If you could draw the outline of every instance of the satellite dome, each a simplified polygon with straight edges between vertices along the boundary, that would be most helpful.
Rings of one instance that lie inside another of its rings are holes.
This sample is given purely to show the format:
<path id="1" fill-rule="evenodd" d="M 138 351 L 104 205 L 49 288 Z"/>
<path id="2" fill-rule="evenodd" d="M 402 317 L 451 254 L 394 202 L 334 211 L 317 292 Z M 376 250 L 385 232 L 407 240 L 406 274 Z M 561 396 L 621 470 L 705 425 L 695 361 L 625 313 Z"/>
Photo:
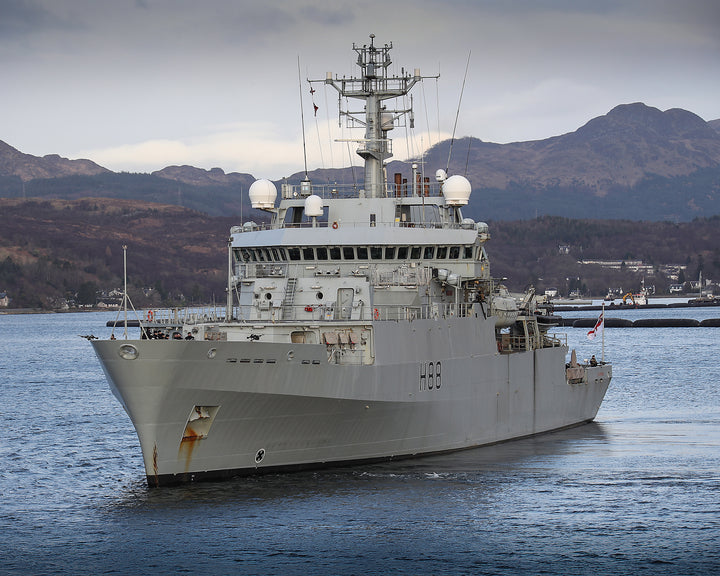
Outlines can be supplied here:
<path id="1" fill-rule="evenodd" d="M 447 178 L 447 174 L 445 170 L 443 169 L 438 169 L 435 174 L 436 181 L 441 183 L 445 181 Z"/>
<path id="2" fill-rule="evenodd" d="M 258 179 L 249 187 L 249 195 L 252 207 L 262 209 L 270 209 L 274 208 L 274 203 L 277 197 L 277 190 L 274 184 L 270 181 L 266 179 Z"/>
<path id="3" fill-rule="evenodd" d="M 454 175 L 447 178 L 442 186 L 442 191 L 447 204 L 453 206 L 463 206 L 468 204 L 469 199 L 471 192 L 471 185 L 467 178 L 460 175 Z"/>
<path id="4" fill-rule="evenodd" d="M 317 195 L 313 194 L 306 198 L 304 205 L 304 211 L 306 216 L 313 217 L 318 217 L 323 215 L 323 202 L 321 197 Z"/>

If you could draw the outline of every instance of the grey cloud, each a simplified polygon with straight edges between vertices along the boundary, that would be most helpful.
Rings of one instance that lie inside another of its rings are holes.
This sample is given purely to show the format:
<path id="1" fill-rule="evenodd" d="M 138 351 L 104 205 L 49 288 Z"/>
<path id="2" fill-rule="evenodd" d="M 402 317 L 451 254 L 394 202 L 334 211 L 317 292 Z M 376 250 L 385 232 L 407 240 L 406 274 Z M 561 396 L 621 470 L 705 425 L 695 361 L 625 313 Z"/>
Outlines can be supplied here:
<path id="1" fill-rule="evenodd" d="M 300 13 L 303 18 L 317 24 L 332 26 L 349 25 L 354 21 L 354 15 L 351 9 L 341 4 L 335 4 L 331 7 L 320 7 L 315 4 L 305 6 L 300 9 Z"/>
<path id="2" fill-rule="evenodd" d="M 0 0 L 0 34 L 5 40 L 51 29 L 71 29 L 76 26 L 70 21 L 60 17 L 39 3 L 28 0 Z"/>

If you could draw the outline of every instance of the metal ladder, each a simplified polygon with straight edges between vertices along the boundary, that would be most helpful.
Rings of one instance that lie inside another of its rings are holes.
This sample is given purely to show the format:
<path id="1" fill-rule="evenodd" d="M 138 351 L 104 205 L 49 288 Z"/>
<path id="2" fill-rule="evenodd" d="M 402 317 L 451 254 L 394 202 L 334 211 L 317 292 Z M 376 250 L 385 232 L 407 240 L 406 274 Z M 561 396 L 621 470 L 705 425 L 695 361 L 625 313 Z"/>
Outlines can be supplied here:
<path id="1" fill-rule="evenodd" d="M 286 286 L 282 309 L 282 318 L 288 320 L 286 319 L 291 319 L 294 317 L 293 312 L 293 306 L 295 291 L 296 290 L 297 278 L 292 277 L 288 279 Z"/>

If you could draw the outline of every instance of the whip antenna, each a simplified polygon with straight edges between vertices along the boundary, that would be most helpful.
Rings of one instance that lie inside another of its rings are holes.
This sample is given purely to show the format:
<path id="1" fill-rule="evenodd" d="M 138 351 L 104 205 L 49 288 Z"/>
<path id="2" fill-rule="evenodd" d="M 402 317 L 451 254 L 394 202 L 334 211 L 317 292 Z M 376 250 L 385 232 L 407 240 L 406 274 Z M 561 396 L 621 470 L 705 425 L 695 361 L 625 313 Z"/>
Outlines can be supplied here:
<path id="1" fill-rule="evenodd" d="M 456 116 L 451 140 L 446 169 L 446 173 L 450 174 L 449 173 L 449 167 L 452 151 L 457 125 L 462 98 L 464 90 L 469 66 L 471 51 L 469 52 L 466 65 L 465 74 L 463 80 L 459 101 L 456 113 Z"/>
<path id="2" fill-rule="evenodd" d="M 297 63 L 298 67 L 299 95 L 300 94 L 301 121 L 302 128 L 303 150 L 304 164 L 305 180 L 308 180 L 307 163 L 306 141 L 305 132 L 304 115 L 302 97 L 302 85 L 300 69 L 300 60 L 298 55 Z"/>

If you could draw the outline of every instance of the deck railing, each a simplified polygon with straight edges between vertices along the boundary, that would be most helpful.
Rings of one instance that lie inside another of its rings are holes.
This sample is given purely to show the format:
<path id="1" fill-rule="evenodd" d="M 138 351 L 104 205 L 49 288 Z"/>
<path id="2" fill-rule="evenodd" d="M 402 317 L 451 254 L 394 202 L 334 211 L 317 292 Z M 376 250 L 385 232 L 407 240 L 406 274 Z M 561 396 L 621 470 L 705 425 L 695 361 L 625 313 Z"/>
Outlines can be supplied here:
<path id="1" fill-rule="evenodd" d="M 294 223 L 282 221 L 276 224 L 268 222 L 250 223 L 240 226 L 233 226 L 230 233 L 252 232 L 262 230 L 270 230 L 280 228 L 301 228 L 305 229 L 318 228 L 359 228 L 368 229 L 368 223 L 364 221 L 356 221 L 330 222 L 326 220 L 317 220 L 317 223 L 307 222 Z M 378 221 L 370 227 L 416 228 L 427 229 L 472 229 L 473 224 L 467 223 L 428 221 L 405 222 L 399 221 Z M 487 230 L 480 230 L 487 235 Z"/>
<path id="2" fill-rule="evenodd" d="M 357 198 L 364 193 L 362 185 L 356 184 L 312 184 L 308 187 L 301 184 L 296 185 L 284 183 L 281 186 L 281 196 L 286 199 L 303 198 L 313 194 L 325 199 L 350 198 Z M 439 182 L 422 181 L 417 183 L 414 193 L 412 184 L 410 180 L 409 182 L 397 184 L 393 182 L 386 183 L 385 197 L 438 197 L 443 195 Z"/>
<path id="3" fill-rule="evenodd" d="M 303 305 L 284 306 L 274 301 L 262 301 L 257 305 L 233 307 L 232 320 L 236 321 L 280 323 L 285 322 L 303 322 L 314 321 L 318 322 L 377 321 L 410 321 L 422 319 L 435 319 L 470 316 L 474 312 L 471 304 L 464 303 L 456 304 L 452 303 L 417 306 L 402 306 L 388 305 L 371 307 L 362 302 L 344 308 L 333 305 L 321 304 L 309 306 Z M 150 324 L 165 326 L 179 326 L 185 324 L 214 323 L 222 323 L 226 321 L 225 308 L 220 306 L 161 309 L 149 309 L 143 314 L 142 319 Z"/>

